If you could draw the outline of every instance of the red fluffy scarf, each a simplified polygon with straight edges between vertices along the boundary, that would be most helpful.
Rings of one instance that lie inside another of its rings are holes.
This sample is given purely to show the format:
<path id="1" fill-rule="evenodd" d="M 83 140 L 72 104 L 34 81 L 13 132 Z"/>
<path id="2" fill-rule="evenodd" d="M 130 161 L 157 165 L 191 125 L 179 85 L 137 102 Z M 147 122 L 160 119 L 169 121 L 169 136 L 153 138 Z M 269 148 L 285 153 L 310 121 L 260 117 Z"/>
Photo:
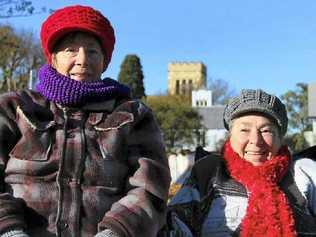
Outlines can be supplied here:
<path id="1" fill-rule="evenodd" d="M 290 161 L 290 154 L 286 146 L 282 147 L 278 155 L 259 166 L 254 166 L 249 162 L 239 157 L 239 155 L 233 151 L 229 141 L 225 143 L 223 150 L 223 156 L 227 164 L 228 170 L 231 176 L 246 187 L 249 195 L 247 210 L 246 214 L 241 223 L 241 237 L 259 237 L 263 236 L 268 237 L 292 237 L 296 236 L 295 226 L 292 211 L 285 195 L 278 186 L 278 183 L 286 172 Z"/>

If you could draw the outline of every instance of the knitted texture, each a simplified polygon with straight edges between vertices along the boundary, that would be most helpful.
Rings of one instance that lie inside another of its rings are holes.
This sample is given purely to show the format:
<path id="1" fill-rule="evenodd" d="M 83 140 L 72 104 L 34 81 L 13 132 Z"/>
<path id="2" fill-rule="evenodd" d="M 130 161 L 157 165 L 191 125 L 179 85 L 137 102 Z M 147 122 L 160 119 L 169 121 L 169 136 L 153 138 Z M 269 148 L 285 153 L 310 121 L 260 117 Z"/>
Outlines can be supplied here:
<path id="1" fill-rule="evenodd" d="M 96 234 L 95 237 L 119 237 L 119 235 L 111 230 L 110 229 L 107 229 L 103 230 L 103 231 Z"/>
<path id="2" fill-rule="evenodd" d="M 27 235 L 23 230 L 12 230 L 8 231 L 0 235 L 0 237 L 29 237 L 28 233 Z"/>
<path id="3" fill-rule="evenodd" d="M 86 103 L 93 102 L 99 102 L 120 97 L 124 98 L 130 96 L 130 92 L 129 88 L 121 84 L 114 80 L 108 78 L 103 80 L 99 80 L 95 82 L 82 82 L 74 80 L 66 76 L 62 75 L 49 65 L 45 65 L 40 68 L 38 76 L 39 82 L 36 88 L 38 92 L 49 100 L 65 106 L 71 106 L 75 107 L 80 106 Z"/>
<path id="4" fill-rule="evenodd" d="M 56 42 L 68 33 L 76 31 L 81 31 L 90 33 L 96 36 L 99 40 L 103 49 L 108 63 L 110 62 L 115 42 L 115 38 L 114 31 L 108 19 L 103 16 L 100 12 L 90 7 L 86 6 L 74 5 L 76 6 L 70 6 L 57 10 L 44 21 L 41 28 L 41 39 L 42 47 L 44 51 L 48 63 L 51 63 L 51 55 L 54 48 Z"/>
<path id="5" fill-rule="evenodd" d="M 250 89 L 246 89 L 241 91 L 240 95 L 231 99 L 227 105 L 224 111 L 224 126 L 228 131 L 230 123 L 233 119 L 247 113 L 252 112 L 259 112 L 268 116 L 274 119 L 280 127 L 281 133 L 283 136 L 287 130 L 288 121 L 286 109 L 285 105 L 281 102 L 279 98 L 273 95 L 271 95 L 259 89 L 255 90 Z"/>
<path id="6" fill-rule="evenodd" d="M 282 147 L 278 155 L 258 166 L 255 166 L 248 161 L 241 158 L 238 154 L 234 152 L 229 142 L 225 142 L 223 150 L 223 156 L 226 163 L 230 176 L 245 186 L 249 195 L 247 210 L 246 214 L 241 223 L 241 237 L 293 237 L 297 236 L 293 214 L 288 202 L 287 198 L 283 192 L 279 187 L 278 184 L 288 169 L 290 158 L 290 154 L 286 146 Z"/>

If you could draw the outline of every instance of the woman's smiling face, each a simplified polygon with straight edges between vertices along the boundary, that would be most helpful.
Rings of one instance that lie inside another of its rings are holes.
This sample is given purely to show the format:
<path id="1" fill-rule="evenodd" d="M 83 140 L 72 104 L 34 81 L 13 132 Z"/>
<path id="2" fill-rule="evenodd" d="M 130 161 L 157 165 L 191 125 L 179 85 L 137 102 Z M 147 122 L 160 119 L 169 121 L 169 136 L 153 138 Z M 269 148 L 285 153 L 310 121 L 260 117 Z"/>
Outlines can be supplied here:
<path id="1" fill-rule="evenodd" d="M 59 42 L 55 48 L 54 52 L 52 56 L 52 66 L 61 74 L 69 77 L 74 80 L 85 82 L 90 82 L 94 81 L 99 80 L 106 64 L 102 49 L 97 39 L 91 35 L 87 33 L 81 32 L 76 32 L 69 34 Z"/>
<path id="2" fill-rule="evenodd" d="M 278 127 L 273 121 L 266 117 L 259 114 L 249 114 L 237 118 L 233 120 L 230 130 L 230 142 L 233 149 L 240 157 L 250 162 L 255 166 L 258 166 L 262 164 L 266 161 L 274 157 L 278 152 L 281 146 L 281 139 L 280 132 Z"/>

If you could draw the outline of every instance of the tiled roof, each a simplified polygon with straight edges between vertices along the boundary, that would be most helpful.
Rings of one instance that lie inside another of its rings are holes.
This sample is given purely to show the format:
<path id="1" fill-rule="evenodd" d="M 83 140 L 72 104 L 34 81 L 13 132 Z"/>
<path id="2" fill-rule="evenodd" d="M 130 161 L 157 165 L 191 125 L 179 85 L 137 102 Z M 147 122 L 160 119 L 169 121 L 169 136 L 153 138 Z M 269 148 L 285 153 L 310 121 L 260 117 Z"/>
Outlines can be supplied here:
<path id="1" fill-rule="evenodd" d="M 199 107 L 195 108 L 202 117 L 202 122 L 204 126 L 208 129 L 226 129 L 224 128 L 223 119 L 223 114 L 225 106 L 221 105 L 214 105 L 216 106 L 206 107 Z"/>

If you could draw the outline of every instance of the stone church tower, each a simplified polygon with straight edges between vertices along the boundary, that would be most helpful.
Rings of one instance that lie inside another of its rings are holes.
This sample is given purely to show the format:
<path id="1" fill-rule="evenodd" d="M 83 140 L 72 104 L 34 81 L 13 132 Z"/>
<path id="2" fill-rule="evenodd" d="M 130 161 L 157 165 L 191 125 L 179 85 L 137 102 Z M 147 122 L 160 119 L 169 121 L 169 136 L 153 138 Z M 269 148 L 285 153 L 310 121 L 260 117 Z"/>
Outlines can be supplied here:
<path id="1" fill-rule="evenodd" d="M 198 90 L 196 89 L 206 88 L 206 77 L 207 73 L 206 71 L 206 67 L 203 63 L 199 62 L 176 62 L 168 64 L 168 93 L 171 95 L 191 95 L 192 90 Z"/>

